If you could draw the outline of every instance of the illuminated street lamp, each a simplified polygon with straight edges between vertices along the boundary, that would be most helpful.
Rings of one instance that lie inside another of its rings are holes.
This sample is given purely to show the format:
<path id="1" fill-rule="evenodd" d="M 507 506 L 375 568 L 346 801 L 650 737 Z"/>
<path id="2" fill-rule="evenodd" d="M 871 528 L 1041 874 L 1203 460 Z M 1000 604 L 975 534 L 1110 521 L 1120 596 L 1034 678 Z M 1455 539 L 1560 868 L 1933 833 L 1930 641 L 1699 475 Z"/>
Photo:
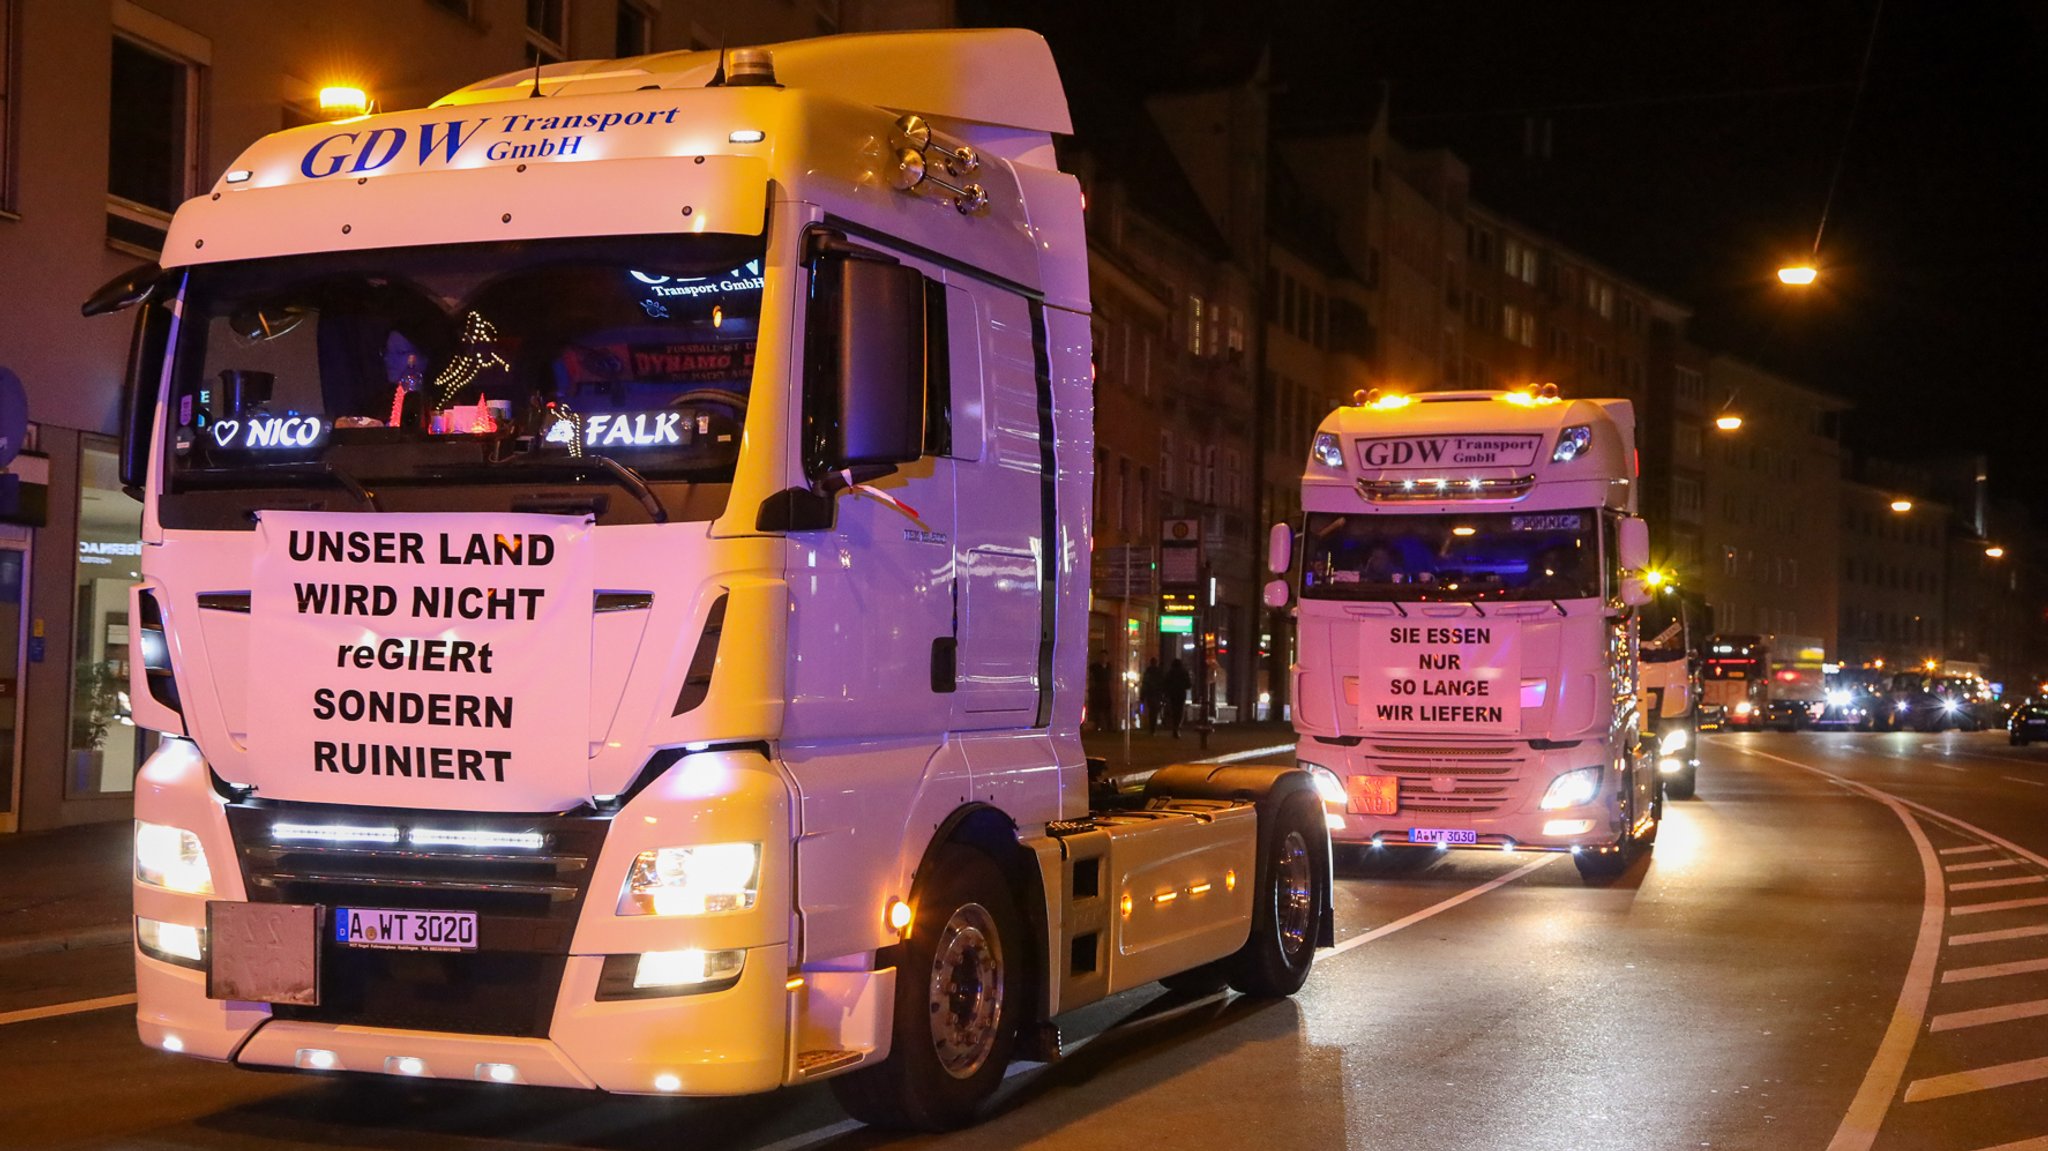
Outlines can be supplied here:
<path id="1" fill-rule="evenodd" d="M 1739 429 L 1743 424 L 1743 417 L 1731 412 L 1725 412 L 1714 420 L 1716 428 L 1723 431 L 1733 431 Z"/>
<path id="2" fill-rule="evenodd" d="M 1778 280 L 1787 285 L 1804 286 L 1813 284 L 1817 278 L 1817 269 L 1810 265 L 1794 265 L 1779 268 L 1777 272 Z"/>
<path id="3" fill-rule="evenodd" d="M 2005 554 L 2005 550 L 2002 546 L 1994 545 L 1985 547 L 1984 553 L 1987 557 L 1995 559 L 2002 558 Z"/>
<path id="4" fill-rule="evenodd" d="M 1910 499 L 1900 497 L 1892 500 L 1889 505 L 1890 509 L 1896 513 L 1903 513 L 1910 512 L 1914 505 Z"/>

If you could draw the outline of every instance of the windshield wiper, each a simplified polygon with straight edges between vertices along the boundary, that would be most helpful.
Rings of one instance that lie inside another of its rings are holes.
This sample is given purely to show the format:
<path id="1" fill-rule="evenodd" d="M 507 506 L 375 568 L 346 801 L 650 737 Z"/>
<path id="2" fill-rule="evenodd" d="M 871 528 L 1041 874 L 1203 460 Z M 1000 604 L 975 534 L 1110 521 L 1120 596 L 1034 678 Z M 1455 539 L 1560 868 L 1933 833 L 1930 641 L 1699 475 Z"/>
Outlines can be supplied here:
<path id="1" fill-rule="evenodd" d="M 566 472 L 585 474 L 593 470 L 601 471 L 621 487 L 633 495 L 655 523 L 666 523 L 669 519 L 668 512 L 645 479 L 637 470 L 606 455 L 595 454 L 576 457 L 516 457 L 491 466 L 559 473 Z"/>
<path id="2" fill-rule="evenodd" d="M 249 470 L 258 475 L 288 475 L 294 478 L 322 477 L 331 480 L 364 507 L 373 512 L 383 512 L 374 492 L 352 474 L 322 458 L 285 464 L 263 465 Z"/>

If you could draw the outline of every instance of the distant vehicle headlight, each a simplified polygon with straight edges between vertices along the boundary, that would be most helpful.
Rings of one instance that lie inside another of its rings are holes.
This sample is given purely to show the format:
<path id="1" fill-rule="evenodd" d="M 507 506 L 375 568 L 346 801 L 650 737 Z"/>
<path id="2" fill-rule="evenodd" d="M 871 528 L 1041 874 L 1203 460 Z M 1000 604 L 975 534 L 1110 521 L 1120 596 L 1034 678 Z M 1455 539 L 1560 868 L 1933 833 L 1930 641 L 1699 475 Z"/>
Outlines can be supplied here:
<path id="1" fill-rule="evenodd" d="M 1738 716 L 1746 716 L 1752 714 L 1755 709 L 1753 704 L 1748 701 L 1740 701 L 1735 704 L 1733 708 L 1734 714 Z"/>
<path id="2" fill-rule="evenodd" d="M 1659 742 L 1659 749 L 1660 755 L 1669 756 L 1684 748 L 1688 740 L 1688 731 L 1683 727 L 1670 729 L 1662 736 Z"/>
<path id="3" fill-rule="evenodd" d="M 1852 700 L 1851 694 L 1844 691 L 1827 692 L 1826 699 L 1828 706 L 1839 708 L 1848 706 Z"/>

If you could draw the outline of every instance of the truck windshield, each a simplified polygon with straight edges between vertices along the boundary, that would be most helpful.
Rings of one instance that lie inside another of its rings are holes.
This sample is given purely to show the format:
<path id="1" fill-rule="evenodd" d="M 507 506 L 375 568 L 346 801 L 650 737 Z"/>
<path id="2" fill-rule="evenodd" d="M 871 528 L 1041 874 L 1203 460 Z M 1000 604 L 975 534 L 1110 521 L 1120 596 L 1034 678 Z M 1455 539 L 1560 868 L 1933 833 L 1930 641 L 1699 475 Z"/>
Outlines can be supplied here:
<path id="1" fill-rule="evenodd" d="M 1503 601 L 1589 598 L 1601 595 L 1598 511 L 1393 515 L 1309 513 L 1305 523 L 1303 596 L 1310 599 Z"/>
<path id="2" fill-rule="evenodd" d="M 183 289 L 168 426 L 170 492 L 269 487 L 344 477 L 343 483 L 564 483 L 621 469 L 573 465 L 609 457 L 637 479 L 729 484 L 738 453 L 751 385 L 760 315 L 763 243 L 760 237 L 689 235 L 514 242 L 382 249 L 195 266 Z"/>

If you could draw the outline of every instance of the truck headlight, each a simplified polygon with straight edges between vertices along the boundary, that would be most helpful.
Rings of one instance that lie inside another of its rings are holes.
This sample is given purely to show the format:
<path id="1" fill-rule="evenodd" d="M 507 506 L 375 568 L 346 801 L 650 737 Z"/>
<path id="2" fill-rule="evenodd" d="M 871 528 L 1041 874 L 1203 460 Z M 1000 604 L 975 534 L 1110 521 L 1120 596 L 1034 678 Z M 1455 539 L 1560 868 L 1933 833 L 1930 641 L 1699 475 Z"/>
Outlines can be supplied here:
<path id="1" fill-rule="evenodd" d="M 631 867 L 616 910 L 620 915 L 699 915 L 742 910 L 755 906 L 761 849 L 758 843 L 730 843 L 662 848 L 639 853 Z"/>
<path id="2" fill-rule="evenodd" d="M 1556 777 L 1549 786 L 1539 804 L 1541 810 L 1554 810 L 1580 806 L 1590 802 L 1599 794 L 1603 767 L 1594 766 L 1568 771 Z"/>
<path id="3" fill-rule="evenodd" d="M 1590 447 L 1592 436 L 1590 425 L 1569 425 L 1560 431 L 1553 451 L 1552 462 L 1559 463 L 1569 462 L 1579 457 Z"/>
<path id="4" fill-rule="evenodd" d="M 202 843 L 196 834 L 185 829 L 136 820 L 134 837 L 134 878 L 143 883 L 183 893 L 205 895 L 214 893 L 208 861 Z"/>
<path id="5" fill-rule="evenodd" d="M 1324 767 L 1298 760 L 1298 765 L 1309 773 L 1316 791 L 1323 803 L 1342 807 L 1348 804 L 1348 798 L 1344 783 L 1334 772 Z"/>
<path id="6" fill-rule="evenodd" d="M 1681 750 L 1686 746 L 1688 739 L 1687 729 L 1681 727 L 1671 729 L 1663 734 L 1659 742 L 1659 754 L 1669 756 Z"/>
<path id="7" fill-rule="evenodd" d="M 1751 714 L 1755 710 L 1754 706 L 1750 701 L 1738 701 L 1734 706 L 1733 711 L 1736 716 L 1746 716 Z"/>
<path id="8" fill-rule="evenodd" d="M 1342 468 L 1345 462 L 1338 436 L 1327 432 L 1318 432 L 1314 438 L 1312 452 L 1316 459 L 1327 468 Z"/>

